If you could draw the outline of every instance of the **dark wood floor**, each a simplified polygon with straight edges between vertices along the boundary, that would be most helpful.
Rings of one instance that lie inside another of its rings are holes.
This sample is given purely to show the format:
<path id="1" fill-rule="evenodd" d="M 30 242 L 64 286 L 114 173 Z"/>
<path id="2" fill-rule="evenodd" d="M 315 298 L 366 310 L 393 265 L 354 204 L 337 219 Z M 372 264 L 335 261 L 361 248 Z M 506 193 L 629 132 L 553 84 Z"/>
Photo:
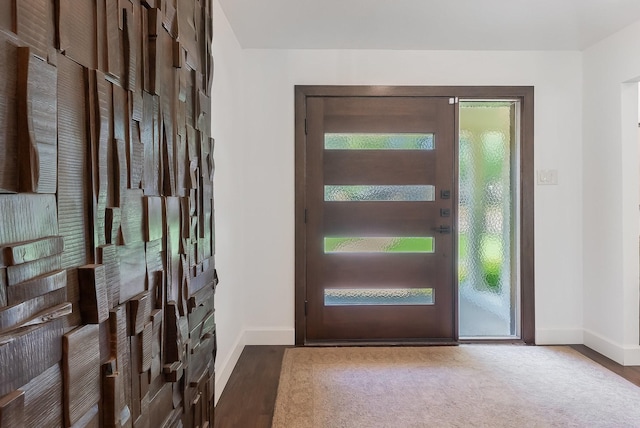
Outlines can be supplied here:
<path id="1" fill-rule="evenodd" d="M 270 428 L 272 420 L 278 385 L 282 360 L 286 346 L 246 346 L 243 351 L 238 361 L 215 409 L 215 428 Z M 640 366 L 626 367 L 620 365 L 583 345 L 571 345 L 572 348 L 640 387 Z"/>

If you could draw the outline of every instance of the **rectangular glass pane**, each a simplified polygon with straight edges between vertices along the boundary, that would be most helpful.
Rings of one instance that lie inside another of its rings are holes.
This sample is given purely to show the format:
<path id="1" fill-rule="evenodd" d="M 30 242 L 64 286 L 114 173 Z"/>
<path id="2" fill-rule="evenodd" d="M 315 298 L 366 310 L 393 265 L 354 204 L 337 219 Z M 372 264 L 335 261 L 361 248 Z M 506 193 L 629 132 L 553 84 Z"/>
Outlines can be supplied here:
<path id="1" fill-rule="evenodd" d="M 325 253 L 434 253 L 434 237 L 324 237 L 324 249 Z"/>
<path id="2" fill-rule="evenodd" d="M 431 288 L 401 288 L 399 289 L 324 289 L 324 302 L 325 306 L 354 306 L 377 305 L 434 305 L 434 290 Z"/>
<path id="3" fill-rule="evenodd" d="M 513 253 L 517 245 L 517 223 L 513 221 L 517 217 L 517 182 L 518 172 L 514 168 L 514 159 L 517 152 L 516 103 L 501 101 L 460 102 L 459 119 L 460 126 L 459 137 L 459 254 L 458 258 L 459 290 L 459 334 L 463 337 L 513 337 L 519 335 L 517 323 L 517 298 L 518 288 L 517 257 Z"/>
<path id="4" fill-rule="evenodd" d="M 360 133 L 325 133 L 325 149 L 330 150 L 433 150 L 435 146 L 434 139 L 434 134 L 428 133 L 408 133 L 386 134 Z"/>
<path id="5" fill-rule="evenodd" d="M 324 200 L 328 202 L 339 201 L 348 201 L 352 202 L 365 201 L 435 201 L 435 187 L 431 185 L 324 185 Z"/>

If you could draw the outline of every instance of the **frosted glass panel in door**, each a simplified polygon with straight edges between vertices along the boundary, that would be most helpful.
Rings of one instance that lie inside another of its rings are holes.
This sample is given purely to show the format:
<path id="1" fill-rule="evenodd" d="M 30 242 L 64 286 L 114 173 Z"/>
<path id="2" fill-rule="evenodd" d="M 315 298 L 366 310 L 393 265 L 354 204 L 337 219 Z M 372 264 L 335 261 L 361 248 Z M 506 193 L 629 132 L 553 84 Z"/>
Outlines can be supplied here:
<path id="1" fill-rule="evenodd" d="M 519 337 L 517 297 L 518 289 L 517 276 L 518 261 L 514 251 L 517 238 L 516 224 L 517 190 L 513 185 L 518 177 L 514 162 L 517 157 L 516 103 L 499 101 L 487 102 L 460 102 L 459 177 L 459 263 L 458 267 L 459 283 L 459 333 L 461 337 Z"/>

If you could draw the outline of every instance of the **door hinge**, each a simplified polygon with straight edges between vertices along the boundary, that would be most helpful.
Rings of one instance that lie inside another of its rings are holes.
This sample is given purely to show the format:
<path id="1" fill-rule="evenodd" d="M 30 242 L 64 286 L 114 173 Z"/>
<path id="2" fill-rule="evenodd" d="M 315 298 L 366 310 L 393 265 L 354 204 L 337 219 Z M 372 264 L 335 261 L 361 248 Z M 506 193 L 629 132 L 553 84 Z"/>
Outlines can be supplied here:
<path id="1" fill-rule="evenodd" d="M 305 135 L 307 135 L 308 129 L 307 120 L 305 117 L 304 125 L 304 129 Z"/>
<path id="2" fill-rule="evenodd" d="M 457 97 L 452 97 L 450 98 L 449 99 L 449 103 L 450 105 L 457 104 L 458 104 L 459 100 L 459 98 Z"/>
<path id="3" fill-rule="evenodd" d="M 304 312 L 305 316 L 307 315 L 308 311 L 308 301 L 305 300 L 304 305 Z"/>
<path id="4" fill-rule="evenodd" d="M 305 207 L 304 214 L 304 223 L 307 223 L 307 210 Z"/>

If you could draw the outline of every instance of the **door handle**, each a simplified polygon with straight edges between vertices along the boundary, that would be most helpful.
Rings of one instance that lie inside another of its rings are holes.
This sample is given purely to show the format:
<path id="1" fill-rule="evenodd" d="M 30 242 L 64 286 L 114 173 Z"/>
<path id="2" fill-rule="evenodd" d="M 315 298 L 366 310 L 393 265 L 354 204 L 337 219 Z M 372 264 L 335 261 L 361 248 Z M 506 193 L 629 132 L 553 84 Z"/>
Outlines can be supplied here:
<path id="1" fill-rule="evenodd" d="M 450 234 L 452 230 L 451 226 L 440 226 L 432 229 L 436 231 L 436 232 L 446 234 Z"/>

